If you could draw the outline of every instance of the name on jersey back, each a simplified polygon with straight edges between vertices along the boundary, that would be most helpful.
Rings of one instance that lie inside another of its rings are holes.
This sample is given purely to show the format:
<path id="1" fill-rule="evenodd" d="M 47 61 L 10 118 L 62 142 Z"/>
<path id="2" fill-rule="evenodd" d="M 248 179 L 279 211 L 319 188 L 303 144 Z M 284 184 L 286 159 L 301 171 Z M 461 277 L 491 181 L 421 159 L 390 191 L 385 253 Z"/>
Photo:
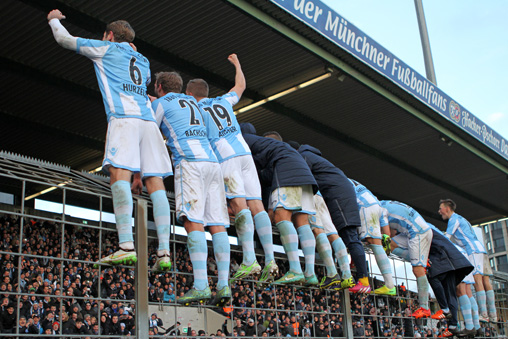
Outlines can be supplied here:
<path id="1" fill-rule="evenodd" d="M 138 94 L 144 96 L 146 96 L 146 90 L 144 87 L 135 85 L 133 84 L 124 83 L 123 86 L 123 91 Z"/>
<path id="2" fill-rule="evenodd" d="M 237 132 L 237 130 L 235 126 L 231 126 L 233 127 L 228 127 L 224 129 L 219 132 L 219 137 L 223 137 L 231 133 L 233 133 Z"/>

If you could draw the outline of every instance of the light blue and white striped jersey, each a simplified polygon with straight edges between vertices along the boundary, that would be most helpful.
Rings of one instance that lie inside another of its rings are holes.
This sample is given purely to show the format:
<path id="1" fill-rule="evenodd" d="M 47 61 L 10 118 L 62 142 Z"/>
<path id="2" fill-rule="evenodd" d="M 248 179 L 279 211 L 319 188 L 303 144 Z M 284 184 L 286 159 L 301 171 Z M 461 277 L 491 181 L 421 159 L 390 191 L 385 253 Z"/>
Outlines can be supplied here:
<path id="1" fill-rule="evenodd" d="M 237 93 L 233 91 L 221 96 L 214 98 L 206 98 L 199 101 L 199 106 L 203 112 L 203 116 L 207 129 L 208 136 L 211 145 L 218 159 L 221 163 L 230 158 L 238 156 L 251 154 L 250 150 L 241 133 L 240 127 L 233 111 L 233 107 L 239 100 Z"/>
<path id="2" fill-rule="evenodd" d="M 202 115 L 197 103 L 193 97 L 180 93 L 169 93 L 151 102 L 154 109 L 157 123 L 160 126 L 163 133 L 167 138 L 167 144 L 172 151 L 174 164 L 178 164 L 183 159 L 190 161 L 201 161 L 218 162 L 208 140 L 207 134 Z"/>
<path id="3" fill-rule="evenodd" d="M 466 251 L 468 255 L 474 253 L 486 253 L 485 249 L 483 245 L 478 239 L 470 223 L 464 218 L 456 213 L 453 213 L 451 217 L 449 218 L 446 233 L 450 240 L 455 243 Z"/>
<path id="4" fill-rule="evenodd" d="M 394 229 L 401 233 L 408 235 L 410 239 L 419 234 L 421 234 L 431 230 L 430 227 L 419 213 L 411 207 L 403 203 L 395 201 L 388 201 L 384 200 L 380 202 L 382 207 L 384 207 L 387 211 L 389 224 L 390 228 Z"/>
<path id="5" fill-rule="evenodd" d="M 78 38 L 76 52 L 87 57 L 93 61 L 96 74 L 106 111 L 108 122 L 111 117 L 120 118 L 136 118 L 151 121 L 155 121 L 154 114 L 147 93 L 147 86 L 151 81 L 149 61 L 141 54 L 133 50 L 131 46 L 126 42 L 119 43 L 80 38 Z"/>
<path id="6" fill-rule="evenodd" d="M 379 205 L 380 203 L 376 196 L 372 194 L 373 193 L 369 190 L 363 185 L 357 181 L 352 179 L 349 179 L 353 185 L 354 186 L 357 199 L 357 202 L 360 208 L 363 207 L 369 207 L 373 205 Z"/>

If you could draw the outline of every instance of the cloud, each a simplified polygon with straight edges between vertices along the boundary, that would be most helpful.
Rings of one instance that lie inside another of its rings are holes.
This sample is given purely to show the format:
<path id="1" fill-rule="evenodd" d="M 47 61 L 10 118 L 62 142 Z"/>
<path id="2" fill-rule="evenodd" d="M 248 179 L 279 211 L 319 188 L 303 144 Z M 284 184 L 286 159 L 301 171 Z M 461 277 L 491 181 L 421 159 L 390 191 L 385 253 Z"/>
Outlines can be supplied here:
<path id="1" fill-rule="evenodd" d="M 486 121 L 487 119 L 487 123 L 492 124 L 504 119 L 506 116 L 506 114 L 501 112 L 496 112 L 487 116 Z"/>

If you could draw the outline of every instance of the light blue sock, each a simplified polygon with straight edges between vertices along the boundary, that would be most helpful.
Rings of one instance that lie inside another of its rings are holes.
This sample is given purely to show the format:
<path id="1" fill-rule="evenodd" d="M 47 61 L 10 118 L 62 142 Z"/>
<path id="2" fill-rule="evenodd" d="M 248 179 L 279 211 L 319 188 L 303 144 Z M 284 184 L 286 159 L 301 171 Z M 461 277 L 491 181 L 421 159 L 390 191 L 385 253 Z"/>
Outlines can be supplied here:
<path id="1" fill-rule="evenodd" d="M 193 267 L 194 283 L 194 288 L 197 290 L 204 290 L 208 286 L 207 265 L 207 259 L 208 253 L 205 233 L 200 231 L 193 231 L 188 234 L 187 244 L 190 258 Z"/>
<path id="2" fill-rule="evenodd" d="M 495 298 L 494 291 L 492 290 L 487 290 L 486 293 L 486 301 L 488 308 L 488 313 L 489 317 L 498 319 L 497 318 L 497 311 L 495 305 Z"/>
<path id="3" fill-rule="evenodd" d="M 348 279 L 352 276 L 350 268 L 350 264 L 348 256 L 346 247 L 342 239 L 339 237 L 332 242 L 332 247 L 335 253 L 335 256 L 337 260 L 339 267 L 341 271 L 341 276 L 343 280 Z"/>
<path id="4" fill-rule="evenodd" d="M 280 238 L 289 261 L 290 271 L 301 274 L 302 272 L 301 266 L 299 261 L 298 248 L 298 235 L 294 227 L 293 223 L 289 221 L 284 220 L 277 223 L 276 225 L 279 230 L 280 234 Z"/>
<path id="5" fill-rule="evenodd" d="M 253 264 L 256 259 L 254 249 L 254 225 L 251 212 L 247 209 L 244 209 L 235 215 L 235 226 L 237 233 L 239 239 L 242 247 L 243 259 L 242 263 L 247 266 Z"/>
<path id="6" fill-rule="evenodd" d="M 111 188 L 114 211 L 119 240 L 119 244 L 130 242 L 133 245 L 132 217 L 133 207 L 133 202 L 130 183 L 128 181 L 120 180 L 112 184 Z"/>
<path id="7" fill-rule="evenodd" d="M 418 299 L 420 306 L 426 309 L 429 309 L 429 285 L 428 280 L 426 275 L 417 278 Z"/>
<path id="8" fill-rule="evenodd" d="M 268 264 L 272 260 L 274 260 L 273 241 L 273 234 L 271 222 L 267 212 L 263 210 L 254 216 L 254 220 L 255 228 L 259 238 L 265 254 L 265 264 Z"/>
<path id="9" fill-rule="evenodd" d="M 395 255 L 396 255 L 405 260 L 409 262 L 410 262 L 409 250 L 398 247 L 395 247 L 391 252 Z"/>
<path id="10" fill-rule="evenodd" d="M 480 327 L 479 316 L 478 310 L 478 306 L 476 301 L 474 297 L 469 297 L 470 301 L 472 313 L 472 316 L 474 327 L 477 331 Z"/>
<path id="11" fill-rule="evenodd" d="M 486 301 L 486 292 L 484 291 L 477 291 L 476 293 L 476 297 L 479 310 L 479 314 L 486 318 L 488 315 Z"/>
<path id="12" fill-rule="evenodd" d="M 458 298 L 460 307 L 464 320 L 466 329 L 471 331 L 474 327 L 472 317 L 471 304 L 468 296 L 467 295 L 463 295 Z"/>
<path id="13" fill-rule="evenodd" d="M 170 209 L 168 200 L 166 194 L 165 190 L 159 190 L 154 192 L 150 195 L 153 205 L 153 209 L 154 219 L 156 227 L 159 244 L 158 249 L 159 251 L 166 250 L 169 252 L 170 220 Z"/>
<path id="14" fill-rule="evenodd" d="M 450 312 L 449 308 L 444 308 L 441 310 L 445 313 L 449 313 Z"/>
<path id="15" fill-rule="evenodd" d="M 325 265 L 328 277 L 333 277 L 337 274 L 337 270 L 333 258 L 332 253 L 332 249 L 325 233 L 320 233 L 315 237 L 316 243 L 316 247 L 319 254 Z"/>
<path id="16" fill-rule="evenodd" d="M 296 228 L 299 238 L 301 247 L 304 255 L 305 265 L 305 270 L 304 274 L 307 278 L 315 274 L 314 268 L 315 262 L 316 240 L 309 225 L 304 225 Z"/>
<path id="17" fill-rule="evenodd" d="M 213 248 L 218 270 L 218 274 L 217 291 L 228 285 L 230 262 L 230 246 L 228 236 L 226 232 L 219 232 L 212 235 Z"/>
<path id="18" fill-rule="evenodd" d="M 374 254 L 377 264 L 384 279 L 385 284 L 387 288 L 392 289 L 394 285 L 391 266 L 390 262 L 382 246 L 383 245 L 370 244 L 370 248 L 371 248 Z"/>

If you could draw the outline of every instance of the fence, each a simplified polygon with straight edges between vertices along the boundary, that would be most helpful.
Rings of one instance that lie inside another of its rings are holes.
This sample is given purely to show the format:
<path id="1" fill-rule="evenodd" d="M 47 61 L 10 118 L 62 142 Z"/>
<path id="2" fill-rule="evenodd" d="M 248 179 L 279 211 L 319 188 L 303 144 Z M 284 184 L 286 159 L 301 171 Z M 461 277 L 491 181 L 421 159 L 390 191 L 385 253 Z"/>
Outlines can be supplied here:
<path id="1" fill-rule="evenodd" d="M 409 316 L 416 307 L 416 282 L 409 266 L 396 258 L 392 260 L 397 295 L 393 297 L 357 294 L 291 286 L 260 285 L 254 280 L 246 280 L 232 284 L 233 300 L 227 307 L 219 309 L 211 306 L 183 307 L 175 303 L 176 298 L 192 286 L 192 271 L 186 248 L 185 230 L 176 224 L 174 212 L 170 238 L 173 267 L 170 273 L 155 273 L 150 270 L 156 250 L 156 235 L 152 220 L 151 205 L 147 195 L 135 196 L 135 242 L 139 263 L 134 267 L 122 266 L 93 268 L 99 258 L 116 249 L 117 239 L 108 179 L 100 175 L 74 171 L 67 167 L 0 152 L 0 199 L 1 265 L 4 270 L 0 287 L 2 298 L 2 312 L 9 313 L 8 306 L 12 304 L 15 323 L 12 333 L 0 333 L 2 337 L 34 337 L 25 331 L 25 323 L 42 328 L 40 336 L 84 338 L 134 336 L 140 338 L 167 336 L 205 336 L 291 337 L 414 337 L 417 330 L 424 336 L 436 336 L 444 327 L 435 320 L 414 320 Z M 494 284 L 499 318 L 505 321 L 508 310 L 506 278 L 497 275 Z M 382 280 L 372 255 L 367 254 L 373 287 L 380 287 Z M 232 268 L 241 261 L 241 248 L 235 244 L 234 228 L 229 228 L 232 247 Z M 212 290 L 217 278 L 213 252 L 209 251 L 208 269 Z M 497 329 L 483 325 L 482 336 L 506 335 L 502 324 Z M 276 257 L 281 271 L 285 272 L 287 263 L 279 245 Z M 323 277 L 324 267 L 318 264 L 316 274 Z M 263 264 L 263 256 L 257 245 L 258 261 Z M 71 330 L 75 334 L 62 334 L 65 326 L 66 332 Z"/>

